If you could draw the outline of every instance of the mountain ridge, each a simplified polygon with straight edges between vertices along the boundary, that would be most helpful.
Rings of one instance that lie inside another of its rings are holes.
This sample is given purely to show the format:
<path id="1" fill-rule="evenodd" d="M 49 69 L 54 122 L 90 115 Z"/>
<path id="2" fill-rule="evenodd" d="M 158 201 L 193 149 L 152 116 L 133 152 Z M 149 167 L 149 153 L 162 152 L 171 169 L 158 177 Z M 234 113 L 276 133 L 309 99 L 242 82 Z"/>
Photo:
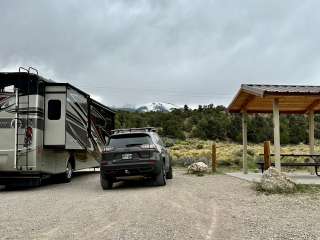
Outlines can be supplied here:
<path id="1" fill-rule="evenodd" d="M 114 109 L 125 111 L 134 112 L 141 112 L 139 113 L 148 112 L 170 112 L 175 109 L 179 109 L 183 107 L 171 103 L 163 102 L 151 102 L 144 104 L 135 106 L 133 105 L 127 105 L 120 107 L 114 107 Z"/>

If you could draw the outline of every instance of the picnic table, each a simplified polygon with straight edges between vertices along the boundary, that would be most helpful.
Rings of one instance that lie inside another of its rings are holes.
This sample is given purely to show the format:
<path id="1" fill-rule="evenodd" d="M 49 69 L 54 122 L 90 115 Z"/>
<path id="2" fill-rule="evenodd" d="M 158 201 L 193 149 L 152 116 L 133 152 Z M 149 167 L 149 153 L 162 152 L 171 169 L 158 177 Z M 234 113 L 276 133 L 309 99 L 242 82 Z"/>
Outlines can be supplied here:
<path id="1" fill-rule="evenodd" d="M 286 157 L 308 157 L 313 159 L 315 161 L 313 162 L 302 162 L 304 163 L 298 162 L 285 162 L 281 163 L 281 166 L 288 167 L 315 167 L 315 172 L 318 177 L 320 177 L 320 175 L 318 171 L 318 169 L 320 166 L 320 154 L 280 154 L 281 159 L 285 158 Z M 264 166 L 265 162 L 263 161 L 259 161 L 255 164 L 259 165 L 259 169 L 260 167 L 262 174 L 264 171 Z M 271 166 L 275 166 L 275 162 L 271 162 Z M 259 154 L 260 156 L 264 156 L 264 154 Z M 270 154 L 270 156 L 274 156 L 274 154 Z"/>

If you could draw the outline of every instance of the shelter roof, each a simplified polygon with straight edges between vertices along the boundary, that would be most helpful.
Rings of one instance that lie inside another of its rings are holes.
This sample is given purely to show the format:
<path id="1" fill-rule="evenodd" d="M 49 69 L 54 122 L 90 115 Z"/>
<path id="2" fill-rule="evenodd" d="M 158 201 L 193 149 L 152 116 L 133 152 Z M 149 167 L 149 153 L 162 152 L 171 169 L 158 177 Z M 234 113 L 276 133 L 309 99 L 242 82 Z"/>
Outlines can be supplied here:
<path id="1" fill-rule="evenodd" d="M 285 113 L 306 113 L 312 110 L 316 112 L 320 112 L 320 86 L 287 85 L 270 85 L 248 84 L 243 84 L 235 97 L 231 103 L 228 108 L 229 112 L 236 113 L 243 111 L 247 111 L 249 113 L 268 113 L 273 111 L 273 99 L 279 99 L 279 106 L 280 112 Z"/>

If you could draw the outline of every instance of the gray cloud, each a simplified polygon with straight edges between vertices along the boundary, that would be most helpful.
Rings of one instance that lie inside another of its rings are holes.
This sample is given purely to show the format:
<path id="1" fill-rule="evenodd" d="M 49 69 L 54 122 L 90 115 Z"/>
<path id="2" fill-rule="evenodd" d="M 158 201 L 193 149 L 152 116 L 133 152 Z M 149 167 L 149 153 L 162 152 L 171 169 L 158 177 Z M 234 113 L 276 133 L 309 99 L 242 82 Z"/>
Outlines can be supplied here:
<path id="1" fill-rule="evenodd" d="M 318 1 L 278 0 L 258 1 L 251 0 L 235 1 L 224 0 L 216 1 L 159 0 L 62 1 L 22 1 L 9 0 L 1 2 L 0 15 L 0 70 L 15 70 L 21 65 L 38 67 L 42 75 L 58 81 L 67 81 L 103 99 L 104 103 L 109 105 L 138 104 L 153 101 L 164 101 L 179 104 L 202 104 L 207 103 L 228 104 L 241 83 L 306 84 L 320 84 L 319 75 L 320 50 L 319 46 L 320 34 L 317 28 L 320 22 L 320 18 L 316 11 L 320 6 Z"/>

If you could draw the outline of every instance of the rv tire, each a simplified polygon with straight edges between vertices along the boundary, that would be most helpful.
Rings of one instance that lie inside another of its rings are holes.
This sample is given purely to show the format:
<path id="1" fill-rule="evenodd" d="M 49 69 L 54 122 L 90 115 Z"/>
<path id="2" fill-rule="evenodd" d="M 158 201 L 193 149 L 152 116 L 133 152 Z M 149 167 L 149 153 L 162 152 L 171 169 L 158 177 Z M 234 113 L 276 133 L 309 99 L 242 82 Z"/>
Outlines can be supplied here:
<path id="1" fill-rule="evenodd" d="M 67 163 L 65 172 L 62 175 L 62 182 L 66 183 L 71 182 L 72 177 L 73 173 L 73 170 L 72 165 L 70 161 L 67 162 Z"/>
<path id="2" fill-rule="evenodd" d="M 101 174 L 100 175 L 100 180 L 101 186 L 103 190 L 112 189 L 114 181 L 114 179 L 113 178 L 109 178 L 105 177 Z"/>

